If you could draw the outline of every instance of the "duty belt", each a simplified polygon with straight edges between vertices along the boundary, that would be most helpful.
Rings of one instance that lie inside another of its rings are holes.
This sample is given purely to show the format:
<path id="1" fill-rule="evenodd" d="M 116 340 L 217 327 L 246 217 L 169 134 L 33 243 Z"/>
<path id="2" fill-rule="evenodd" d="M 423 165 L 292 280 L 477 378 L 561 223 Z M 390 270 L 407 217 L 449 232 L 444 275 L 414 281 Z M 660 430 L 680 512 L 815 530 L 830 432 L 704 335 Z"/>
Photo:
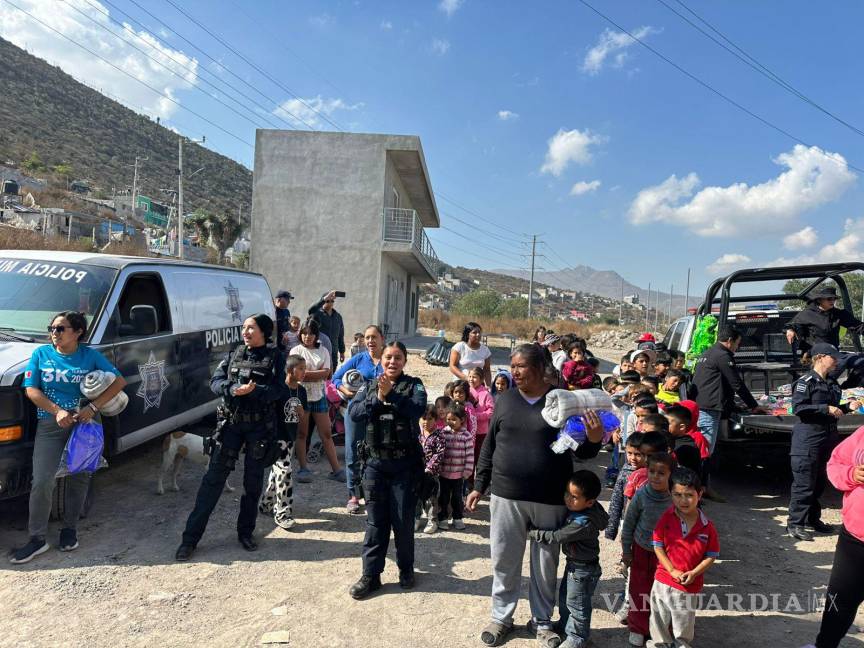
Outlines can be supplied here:
<path id="1" fill-rule="evenodd" d="M 391 449 L 387 448 L 379 448 L 369 447 L 369 456 L 372 458 L 386 460 L 394 460 L 404 458 L 418 454 L 415 450 L 408 448 Z"/>

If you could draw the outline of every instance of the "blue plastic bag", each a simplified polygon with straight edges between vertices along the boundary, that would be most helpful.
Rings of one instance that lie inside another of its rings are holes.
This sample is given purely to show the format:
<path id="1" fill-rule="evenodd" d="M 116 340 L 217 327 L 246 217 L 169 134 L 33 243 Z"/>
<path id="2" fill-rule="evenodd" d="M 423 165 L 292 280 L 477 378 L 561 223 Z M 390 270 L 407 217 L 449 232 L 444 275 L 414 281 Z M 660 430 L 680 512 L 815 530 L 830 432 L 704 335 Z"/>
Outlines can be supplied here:
<path id="1" fill-rule="evenodd" d="M 557 439 L 551 446 L 552 450 L 559 454 L 569 449 L 576 450 L 586 439 L 586 432 L 582 415 L 575 415 L 568 418 L 564 426 L 559 433 Z M 612 434 L 615 430 L 620 428 L 620 421 L 612 412 L 599 409 L 596 413 L 604 427 L 603 444 L 607 443 L 611 440 Z"/>
<path id="2" fill-rule="evenodd" d="M 101 425 L 92 421 L 76 423 L 66 444 L 58 472 L 57 477 L 84 472 L 94 472 L 105 465 L 102 455 L 104 440 L 103 429 Z"/>

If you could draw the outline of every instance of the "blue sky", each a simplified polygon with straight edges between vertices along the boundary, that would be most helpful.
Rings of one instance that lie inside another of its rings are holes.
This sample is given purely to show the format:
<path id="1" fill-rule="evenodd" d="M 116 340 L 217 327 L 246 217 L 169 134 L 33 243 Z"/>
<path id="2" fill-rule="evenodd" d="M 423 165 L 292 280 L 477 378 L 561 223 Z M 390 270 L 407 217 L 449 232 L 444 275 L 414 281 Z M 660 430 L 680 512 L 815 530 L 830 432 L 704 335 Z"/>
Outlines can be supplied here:
<path id="1" fill-rule="evenodd" d="M 485 268 L 525 265 L 520 235 L 541 234 L 544 269 L 582 264 L 618 271 L 634 284 L 683 288 L 687 267 L 693 268 L 692 291 L 701 291 L 710 278 L 737 266 L 860 259 L 864 249 L 861 174 L 848 165 L 864 167 L 864 138 L 752 70 L 672 13 L 663 2 L 698 23 L 689 9 L 815 103 L 864 130 L 864 95 L 858 75 L 864 7 L 858 3 L 662 1 L 589 2 L 643 41 L 735 101 L 809 145 L 801 145 L 722 100 L 626 36 L 576 0 L 538 4 L 469 0 L 304 2 L 171 0 L 271 77 L 265 77 L 163 0 L 86 0 L 8 0 L 172 97 L 175 103 L 138 84 L 7 5 L 0 20 L 0 34 L 80 78 L 191 137 L 206 135 L 210 147 L 251 166 L 255 125 L 419 134 L 423 143 L 445 230 L 429 232 L 439 256 L 448 263 Z M 111 19 L 129 23 L 137 33 L 124 43 L 103 29 L 121 30 Z M 129 43 L 159 58 L 176 76 L 135 50 Z M 143 12 L 142 6 L 165 22 L 176 34 Z M 214 93 L 249 120 L 217 103 Z M 456 219 L 476 223 L 478 231 Z"/>

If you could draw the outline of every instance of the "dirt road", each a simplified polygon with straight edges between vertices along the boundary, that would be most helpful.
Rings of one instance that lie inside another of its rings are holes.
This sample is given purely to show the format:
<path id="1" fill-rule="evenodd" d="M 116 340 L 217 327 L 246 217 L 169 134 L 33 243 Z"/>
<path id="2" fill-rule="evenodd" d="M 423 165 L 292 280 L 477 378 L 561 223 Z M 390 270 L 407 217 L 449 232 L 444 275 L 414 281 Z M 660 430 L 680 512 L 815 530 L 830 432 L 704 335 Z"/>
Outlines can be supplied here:
<path id="1" fill-rule="evenodd" d="M 396 565 L 388 560 L 382 593 L 363 602 L 352 601 L 346 590 L 360 574 L 359 550 L 366 518 L 344 514 L 345 486 L 325 480 L 323 464 L 315 483 L 296 485 L 297 530 L 284 532 L 263 516 L 259 518 L 260 551 L 249 555 L 238 545 L 234 528 L 240 492 L 224 494 L 192 563 L 176 564 L 173 557 L 203 469 L 190 463 L 182 473 L 180 493 L 154 494 L 160 448 L 156 441 L 114 459 L 110 469 L 96 475 L 97 500 L 79 531 L 81 548 L 69 554 L 53 550 L 20 568 L 0 562 L 0 646 L 255 646 L 273 631 L 294 647 L 481 647 L 477 634 L 488 619 L 491 578 L 488 550 L 488 510 L 486 502 L 464 530 L 417 536 L 418 588 L 405 594 L 396 586 Z M 707 573 L 705 594 L 718 595 L 716 608 L 698 614 L 697 647 L 798 647 L 814 640 L 820 614 L 807 611 L 813 595 L 824 595 L 836 538 L 824 536 L 811 543 L 795 542 L 783 535 L 788 491 L 787 476 L 773 477 L 758 468 L 739 467 L 717 479 L 717 488 L 730 499 L 726 504 L 706 503 L 705 511 L 716 523 L 721 539 L 721 560 Z M 604 599 L 620 592 L 623 580 L 617 575 L 618 544 L 601 540 L 603 576 L 595 601 L 593 641 L 598 648 L 626 645 L 626 631 L 606 609 Z M 0 502 L 0 546 L 10 547 L 26 539 L 26 502 Z M 408 372 L 423 376 L 433 396 L 448 379 L 445 369 L 429 367 L 413 356 Z M 535 645 L 523 629 L 529 617 L 527 600 L 521 601 L 515 619 L 522 627 L 506 645 L 515 648 Z M 825 499 L 828 522 L 839 522 L 839 495 L 833 491 Z M 610 456 L 603 453 L 587 464 L 600 472 Z M 849 635 L 842 646 L 864 646 L 864 635 Z M 739 610 L 729 594 L 742 596 Z"/>

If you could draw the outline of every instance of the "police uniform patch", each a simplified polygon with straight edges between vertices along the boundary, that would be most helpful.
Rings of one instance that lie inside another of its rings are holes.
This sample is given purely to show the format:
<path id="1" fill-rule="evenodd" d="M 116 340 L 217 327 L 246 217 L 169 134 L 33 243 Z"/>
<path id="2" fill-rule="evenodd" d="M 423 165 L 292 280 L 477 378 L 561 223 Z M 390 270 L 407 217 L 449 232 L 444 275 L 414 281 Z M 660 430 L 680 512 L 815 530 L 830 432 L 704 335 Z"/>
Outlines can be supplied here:
<path id="1" fill-rule="evenodd" d="M 796 386 L 796 392 L 805 392 L 807 389 L 807 384 L 803 382 L 799 382 Z"/>

